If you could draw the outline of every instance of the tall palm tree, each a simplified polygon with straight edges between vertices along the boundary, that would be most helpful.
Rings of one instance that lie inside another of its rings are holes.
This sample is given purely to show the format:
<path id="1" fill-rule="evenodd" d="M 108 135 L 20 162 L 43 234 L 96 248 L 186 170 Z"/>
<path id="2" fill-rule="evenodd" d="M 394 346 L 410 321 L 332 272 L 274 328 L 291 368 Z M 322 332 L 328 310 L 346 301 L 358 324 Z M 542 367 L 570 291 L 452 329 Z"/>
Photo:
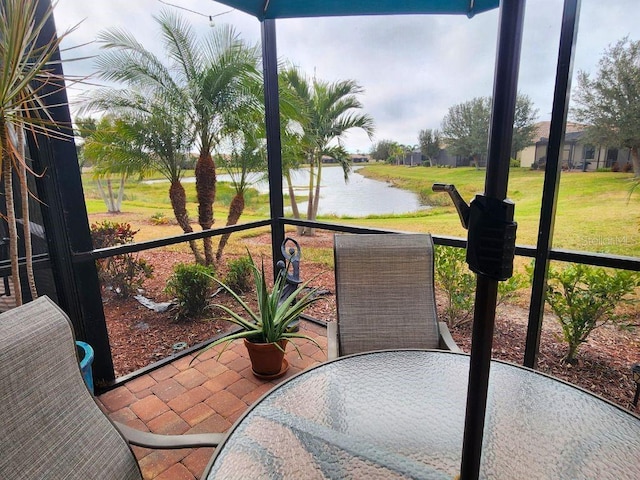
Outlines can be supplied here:
<path id="1" fill-rule="evenodd" d="M 9 238 L 9 253 L 11 264 L 14 297 L 17 305 L 22 304 L 22 293 L 18 263 L 19 258 L 16 207 L 13 192 L 19 189 L 23 216 L 21 220 L 23 227 L 28 281 L 33 299 L 37 296 L 32 267 L 30 222 L 28 214 L 30 193 L 27 184 L 27 175 L 30 171 L 25 153 L 25 134 L 71 139 L 59 131 L 58 126 L 51 116 L 43 97 L 53 90 L 65 88 L 65 77 L 55 73 L 51 67 L 56 61 L 60 44 L 73 29 L 68 30 L 58 37 L 54 36 L 46 42 L 38 41 L 46 23 L 52 15 L 52 7 L 48 6 L 41 18 L 36 19 L 37 0 L 3 0 L 0 5 L 0 169 L 3 179 Z M 13 184 L 14 172 L 19 180 L 18 186 Z"/>
<path id="2" fill-rule="evenodd" d="M 216 167 L 212 157 L 212 150 L 220 140 L 224 127 L 225 113 L 239 108 L 243 103 L 255 101 L 254 97 L 248 93 L 247 83 L 258 77 L 258 48 L 246 45 L 231 26 L 215 26 L 205 38 L 199 39 L 190 25 L 177 14 L 164 10 L 156 19 L 161 31 L 161 41 L 165 49 L 166 63 L 139 43 L 133 34 L 116 28 L 102 33 L 98 37 L 106 51 L 98 58 L 98 66 L 101 78 L 111 81 L 123 82 L 130 87 L 134 86 L 159 98 L 168 99 L 172 105 L 183 105 L 186 109 L 199 153 L 195 171 L 198 206 L 198 221 L 203 230 L 211 228 L 214 221 L 213 208 L 216 192 Z M 214 259 L 211 238 L 204 238 L 205 261 L 210 265 Z"/>
<path id="3" fill-rule="evenodd" d="M 331 156 L 337 160 L 343 169 L 346 182 L 351 167 L 347 152 L 343 148 L 341 140 L 348 130 L 361 127 L 371 138 L 374 130 L 372 119 L 369 115 L 355 112 L 363 107 L 357 97 L 363 90 L 354 80 L 347 80 L 331 83 L 314 79 L 310 81 L 293 68 L 284 73 L 286 81 L 290 89 L 294 91 L 304 108 L 306 120 L 302 126 L 304 132 L 302 140 L 306 158 L 309 164 L 309 177 L 307 219 L 314 221 L 317 216 L 322 176 L 322 157 L 326 155 Z M 305 228 L 300 232 L 304 235 L 313 235 L 313 229 Z"/>
<path id="4" fill-rule="evenodd" d="M 186 193 L 182 183 L 183 167 L 189 155 L 188 150 L 193 141 L 193 135 L 189 127 L 186 112 L 182 109 L 171 105 L 166 100 L 153 97 L 145 97 L 132 90 L 108 90 L 100 92 L 89 105 L 95 108 L 103 108 L 107 106 L 116 106 L 121 115 L 114 120 L 107 117 L 98 124 L 99 128 L 88 137 L 85 147 L 85 156 L 94 162 L 96 175 L 103 176 L 115 173 L 121 175 L 121 180 L 134 173 L 139 173 L 142 177 L 149 170 L 161 173 L 169 182 L 169 196 L 176 221 L 186 234 L 193 231 L 187 209 Z M 195 241 L 189 243 L 197 263 L 205 263 Z"/>
<path id="5" fill-rule="evenodd" d="M 230 153 L 219 156 L 219 164 L 223 165 L 230 177 L 235 194 L 230 204 L 226 226 L 236 225 L 245 209 L 245 195 L 247 191 L 256 180 L 255 173 L 266 170 L 266 145 L 263 124 L 257 119 L 253 123 L 248 116 L 229 137 L 230 147 Z M 216 261 L 220 261 L 224 249 L 230 237 L 230 232 L 221 236 L 216 254 Z"/>

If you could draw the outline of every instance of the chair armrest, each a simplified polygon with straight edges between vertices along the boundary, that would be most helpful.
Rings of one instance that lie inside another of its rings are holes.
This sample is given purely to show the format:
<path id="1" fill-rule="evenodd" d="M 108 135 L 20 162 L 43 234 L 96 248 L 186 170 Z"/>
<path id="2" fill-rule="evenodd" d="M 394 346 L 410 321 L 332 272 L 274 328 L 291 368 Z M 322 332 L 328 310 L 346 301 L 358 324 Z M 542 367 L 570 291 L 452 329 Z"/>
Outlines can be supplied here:
<path id="1" fill-rule="evenodd" d="M 154 449 L 175 449 L 197 447 L 214 447 L 221 443 L 226 435 L 222 433 L 196 434 L 172 435 L 163 435 L 146 432 L 135 429 L 121 423 L 113 421 L 116 427 L 120 432 L 129 444 Z"/>
<path id="2" fill-rule="evenodd" d="M 331 322 L 327 322 L 327 356 L 328 360 L 332 360 L 339 357 L 338 346 L 338 328 L 337 321 L 333 321 Z"/>
<path id="3" fill-rule="evenodd" d="M 463 353 L 461 349 L 457 345 L 453 339 L 446 323 L 444 322 L 438 322 L 439 324 L 440 344 L 440 348 L 444 350 L 448 350 L 452 352 L 459 353 Z"/>

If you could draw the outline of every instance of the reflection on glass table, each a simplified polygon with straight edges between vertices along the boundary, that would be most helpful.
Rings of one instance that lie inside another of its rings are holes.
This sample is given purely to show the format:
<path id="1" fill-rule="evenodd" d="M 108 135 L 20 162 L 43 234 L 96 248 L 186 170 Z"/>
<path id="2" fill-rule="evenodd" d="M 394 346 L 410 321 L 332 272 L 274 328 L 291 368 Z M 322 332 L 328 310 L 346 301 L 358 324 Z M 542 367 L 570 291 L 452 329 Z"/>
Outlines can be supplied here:
<path id="1" fill-rule="evenodd" d="M 382 478 L 451 479 L 459 473 L 464 423 L 469 356 L 447 352 L 403 350 L 374 352 L 345 357 L 311 368 L 277 387 L 261 399 L 236 423 L 225 442 L 219 446 L 203 478 L 214 479 L 301 478 L 307 479 Z M 490 479 L 623 479 L 640 478 L 640 418 L 579 388 L 521 367 L 492 361 L 480 477 Z"/>

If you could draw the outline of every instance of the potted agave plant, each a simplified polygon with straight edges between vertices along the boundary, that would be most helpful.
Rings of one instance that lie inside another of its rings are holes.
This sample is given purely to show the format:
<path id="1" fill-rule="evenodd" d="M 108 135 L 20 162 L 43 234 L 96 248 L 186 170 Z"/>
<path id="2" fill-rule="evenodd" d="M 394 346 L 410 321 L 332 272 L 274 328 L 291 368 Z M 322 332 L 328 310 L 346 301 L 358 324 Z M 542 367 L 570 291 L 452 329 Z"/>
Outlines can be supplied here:
<path id="1" fill-rule="evenodd" d="M 263 260 L 259 269 L 249 253 L 250 264 L 257 296 L 257 308 L 253 308 L 248 304 L 230 287 L 218 279 L 213 280 L 231 295 L 243 310 L 242 314 L 238 314 L 228 307 L 220 304 L 213 305 L 230 315 L 224 319 L 243 328 L 243 330 L 215 341 L 204 349 L 201 353 L 215 346 L 225 342 L 229 343 L 237 339 L 243 339 L 249 354 L 254 375 L 261 378 L 276 378 L 284 374 L 288 368 L 288 364 L 284 358 L 286 348 L 289 341 L 301 356 L 297 346 L 292 340 L 297 339 L 306 339 L 320 347 L 313 338 L 295 331 L 294 323 L 305 309 L 320 299 L 315 295 L 317 289 L 310 289 L 302 294 L 310 281 L 305 282 L 289 295 L 283 295 L 286 285 L 286 276 L 287 268 L 280 270 L 271 289 L 267 285 Z M 303 295 L 296 299 L 299 294 Z"/>

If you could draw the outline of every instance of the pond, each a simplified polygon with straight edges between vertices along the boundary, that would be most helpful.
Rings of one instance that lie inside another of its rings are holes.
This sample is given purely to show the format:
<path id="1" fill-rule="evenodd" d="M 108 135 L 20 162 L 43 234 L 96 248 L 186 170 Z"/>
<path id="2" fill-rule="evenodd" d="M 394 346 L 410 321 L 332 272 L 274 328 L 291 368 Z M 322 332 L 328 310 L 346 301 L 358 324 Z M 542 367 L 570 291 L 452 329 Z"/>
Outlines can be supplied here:
<path id="1" fill-rule="evenodd" d="M 328 166 L 324 165 L 322 171 L 322 177 L 319 210 L 318 215 L 329 215 L 355 217 L 364 217 L 370 215 L 384 215 L 409 213 L 428 208 L 420 204 L 418 196 L 411 192 L 394 187 L 385 182 L 366 178 L 357 172 L 360 167 L 355 167 L 349 177 L 348 183 L 344 181 L 342 169 L 337 166 Z M 295 194 L 306 197 L 308 191 L 309 169 L 301 169 L 292 173 Z M 268 192 L 268 182 L 258 179 L 252 186 L 262 193 Z M 223 182 L 231 180 L 229 174 L 219 174 L 216 179 Z M 307 202 L 299 202 L 299 209 L 302 215 L 306 214 Z M 194 177 L 182 179 L 184 183 L 195 182 Z M 284 192 L 289 193 L 284 181 Z M 160 180 L 150 180 L 149 184 Z"/>

